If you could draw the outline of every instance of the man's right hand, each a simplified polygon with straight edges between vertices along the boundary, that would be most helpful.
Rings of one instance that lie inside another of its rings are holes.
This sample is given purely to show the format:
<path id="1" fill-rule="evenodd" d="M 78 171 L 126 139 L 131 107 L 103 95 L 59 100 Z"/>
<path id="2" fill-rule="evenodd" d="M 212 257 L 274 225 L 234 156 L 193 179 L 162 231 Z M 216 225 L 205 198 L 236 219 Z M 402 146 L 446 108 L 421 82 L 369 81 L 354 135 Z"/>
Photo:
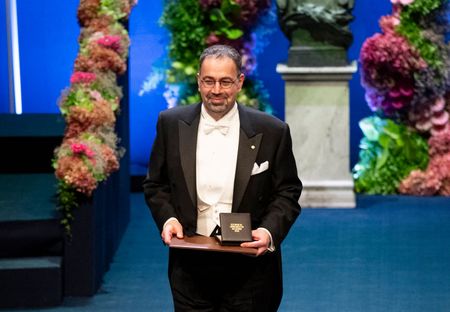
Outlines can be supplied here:
<path id="1" fill-rule="evenodd" d="M 161 236 L 162 239 L 165 244 L 169 245 L 173 236 L 176 235 L 178 239 L 179 238 L 183 238 L 183 228 L 181 224 L 176 220 L 175 219 L 167 222 L 164 226 L 162 231 Z"/>

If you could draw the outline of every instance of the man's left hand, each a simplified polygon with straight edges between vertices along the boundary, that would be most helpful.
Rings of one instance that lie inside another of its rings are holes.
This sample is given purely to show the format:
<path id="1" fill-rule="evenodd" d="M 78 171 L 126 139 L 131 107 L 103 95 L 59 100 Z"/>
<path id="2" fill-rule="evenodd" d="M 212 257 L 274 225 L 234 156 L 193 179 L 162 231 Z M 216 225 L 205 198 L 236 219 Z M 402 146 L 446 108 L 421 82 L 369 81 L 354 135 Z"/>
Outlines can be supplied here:
<path id="1" fill-rule="evenodd" d="M 268 251 L 268 249 L 270 242 L 270 237 L 266 231 L 259 229 L 257 229 L 252 231 L 252 235 L 253 241 L 251 242 L 242 243 L 240 246 L 242 247 L 249 248 L 258 248 L 256 256 L 258 256 L 262 255 Z"/>

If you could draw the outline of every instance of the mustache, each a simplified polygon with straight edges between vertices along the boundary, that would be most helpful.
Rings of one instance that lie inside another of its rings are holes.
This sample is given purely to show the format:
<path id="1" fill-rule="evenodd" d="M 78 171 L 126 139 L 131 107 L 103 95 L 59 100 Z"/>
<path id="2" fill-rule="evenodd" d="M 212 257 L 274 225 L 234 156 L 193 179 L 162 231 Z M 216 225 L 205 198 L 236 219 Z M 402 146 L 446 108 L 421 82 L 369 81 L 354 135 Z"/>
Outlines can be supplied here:
<path id="1" fill-rule="evenodd" d="M 210 99 L 225 99 L 228 97 L 221 95 L 213 95 L 209 94 L 211 95 L 207 95 L 207 98 Z"/>

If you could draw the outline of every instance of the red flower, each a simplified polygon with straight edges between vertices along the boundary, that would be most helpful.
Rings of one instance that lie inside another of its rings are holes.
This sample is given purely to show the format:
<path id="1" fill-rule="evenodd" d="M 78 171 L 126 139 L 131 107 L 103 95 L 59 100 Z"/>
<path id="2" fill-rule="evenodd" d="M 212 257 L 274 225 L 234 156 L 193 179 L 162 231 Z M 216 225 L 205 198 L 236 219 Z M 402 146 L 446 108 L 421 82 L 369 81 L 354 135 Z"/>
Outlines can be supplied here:
<path id="1" fill-rule="evenodd" d="M 96 74 L 94 73 L 77 71 L 73 73 L 70 79 L 70 83 L 73 84 L 80 83 L 84 83 L 88 84 L 96 80 Z"/>

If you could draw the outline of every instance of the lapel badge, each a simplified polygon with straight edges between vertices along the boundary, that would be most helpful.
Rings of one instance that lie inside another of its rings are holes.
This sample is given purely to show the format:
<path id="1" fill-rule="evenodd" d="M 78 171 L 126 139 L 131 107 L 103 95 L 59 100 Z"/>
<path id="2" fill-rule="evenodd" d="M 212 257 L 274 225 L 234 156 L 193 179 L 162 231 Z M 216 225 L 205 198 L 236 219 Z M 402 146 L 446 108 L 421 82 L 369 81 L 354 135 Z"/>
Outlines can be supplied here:
<path id="1" fill-rule="evenodd" d="M 255 145 L 251 145 L 251 149 L 254 150 L 255 149 Z"/>

